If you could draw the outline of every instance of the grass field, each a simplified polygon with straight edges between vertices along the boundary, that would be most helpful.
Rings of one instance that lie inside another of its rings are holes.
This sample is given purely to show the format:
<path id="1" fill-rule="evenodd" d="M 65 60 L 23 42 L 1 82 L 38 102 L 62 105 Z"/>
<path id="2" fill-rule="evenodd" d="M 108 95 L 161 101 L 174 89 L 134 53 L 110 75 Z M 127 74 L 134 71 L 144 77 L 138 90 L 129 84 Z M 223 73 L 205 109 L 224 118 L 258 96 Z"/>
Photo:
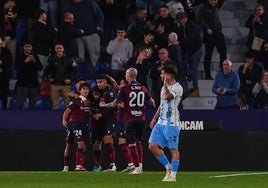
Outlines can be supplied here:
<path id="1" fill-rule="evenodd" d="M 164 188 L 230 188 L 268 188 L 268 172 L 178 172 L 176 182 L 161 182 L 161 180 L 165 174 L 164 172 L 144 172 L 143 174 L 135 175 L 130 175 L 126 173 L 118 172 L 114 173 L 104 172 L 95 173 L 91 172 L 37 172 L 26 172 L 22 171 L 6 172 L 0 172 L 0 188 L 11 188 L 15 187 L 22 188 L 67 188 L 71 187 L 80 188 L 84 187 L 91 188 Z"/>

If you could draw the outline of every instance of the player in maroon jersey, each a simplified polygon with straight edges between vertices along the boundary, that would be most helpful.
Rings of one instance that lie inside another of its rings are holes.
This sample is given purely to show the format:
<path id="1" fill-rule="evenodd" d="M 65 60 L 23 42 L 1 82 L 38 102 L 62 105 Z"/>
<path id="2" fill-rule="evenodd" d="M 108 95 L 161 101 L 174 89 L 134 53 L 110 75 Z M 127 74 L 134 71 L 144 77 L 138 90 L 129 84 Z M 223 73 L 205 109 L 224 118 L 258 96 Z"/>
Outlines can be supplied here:
<path id="1" fill-rule="evenodd" d="M 112 103 L 108 103 L 101 102 L 99 106 L 108 107 L 113 107 L 117 105 L 121 100 L 124 104 L 123 115 L 123 120 L 126 126 L 126 142 L 128 143 L 131 155 L 135 168 L 130 174 L 142 174 L 142 166 L 140 165 L 142 158 L 142 148 L 140 148 L 140 154 L 138 153 L 137 148 L 137 143 L 139 143 L 139 147 L 141 147 L 141 141 L 145 128 L 145 100 L 149 101 L 150 104 L 154 106 L 155 102 L 154 101 L 149 94 L 145 86 L 142 85 L 136 81 L 137 73 L 137 69 L 131 67 L 131 68 L 127 69 L 126 74 L 126 80 L 128 83 L 127 85 L 121 88 L 117 97 Z"/>
<path id="2" fill-rule="evenodd" d="M 100 117 L 99 119 L 100 123 L 103 127 L 102 131 L 103 137 L 103 142 L 105 146 L 106 147 L 110 165 L 108 169 L 104 171 L 110 171 L 114 172 L 116 171 L 115 160 L 115 151 L 113 143 L 113 138 L 115 134 L 117 128 L 116 126 L 118 122 L 119 114 L 118 115 L 118 110 L 116 107 L 110 108 L 102 107 L 100 111 Z M 116 90 L 110 85 L 107 83 L 111 80 L 105 75 L 99 75 L 96 80 L 98 88 L 102 91 L 102 97 L 101 95 L 102 100 L 106 103 L 109 103 L 115 100 L 116 96 Z"/>
<path id="3" fill-rule="evenodd" d="M 74 144 L 74 136 L 72 131 L 67 128 L 66 130 L 67 134 L 66 138 L 65 140 L 66 144 L 64 152 L 64 167 L 62 171 L 64 172 L 68 172 L 69 171 L 70 159 L 70 152 L 71 148 Z M 85 79 L 81 78 L 78 78 L 76 81 L 75 85 L 76 91 L 73 91 L 69 92 L 68 96 L 72 99 L 76 97 L 81 97 L 82 101 L 83 99 L 85 103 L 88 102 L 80 93 L 78 90 L 80 85 L 81 84 L 86 82 Z"/>
<path id="4" fill-rule="evenodd" d="M 90 109 L 91 121 L 91 125 L 90 127 L 92 136 L 91 137 L 92 142 L 93 146 L 93 150 L 94 156 L 93 155 L 94 160 L 94 164 L 93 169 L 92 171 L 97 172 L 101 171 L 102 169 L 100 162 L 101 162 L 101 150 L 103 135 L 103 127 L 101 119 L 100 121 L 102 114 L 99 112 L 101 112 L 101 108 L 100 108 L 99 104 L 101 100 L 102 91 L 99 89 L 97 85 L 95 85 L 92 89 L 92 91 L 89 98 L 90 102 Z"/>
<path id="5" fill-rule="evenodd" d="M 89 84 L 87 83 L 81 83 L 79 89 L 80 95 L 81 97 L 74 98 L 66 109 L 63 114 L 62 120 L 63 126 L 71 130 L 74 135 L 75 139 L 77 143 L 76 158 L 76 166 L 75 170 L 78 171 L 85 171 L 84 164 L 85 153 L 86 147 L 86 142 L 88 141 L 89 135 L 88 127 L 89 121 L 89 110 L 90 108 L 88 103 L 83 102 L 82 97 L 88 98 L 87 97 L 89 94 Z"/>

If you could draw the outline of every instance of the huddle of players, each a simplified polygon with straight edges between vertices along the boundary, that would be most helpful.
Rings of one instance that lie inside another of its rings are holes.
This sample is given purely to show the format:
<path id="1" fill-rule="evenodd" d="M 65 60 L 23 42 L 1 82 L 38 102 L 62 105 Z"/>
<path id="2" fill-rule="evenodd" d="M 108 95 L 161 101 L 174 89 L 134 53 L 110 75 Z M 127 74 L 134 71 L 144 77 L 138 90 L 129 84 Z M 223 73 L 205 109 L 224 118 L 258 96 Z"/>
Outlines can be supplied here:
<path id="1" fill-rule="evenodd" d="M 76 154 L 76 171 L 85 171 L 84 163 L 86 147 L 86 144 L 89 140 L 89 124 L 90 126 L 94 157 L 94 164 L 93 171 L 102 171 L 101 164 L 101 148 L 105 146 L 109 162 L 109 168 L 103 171 L 116 171 L 115 159 L 114 138 L 115 134 L 119 129 L 119 137 L 118 142 L 119 148 L 128 164 L 126 168 L 122 171 L 130 171 L 130 174 L 138 174 L 142 173 L 143 150 L 141 141 L 145 128 L 145 103 L 146 99 L 151 105 L 154 105 L 154 101 L 148 93 L 146 88 L 136 81 L 137 71 L 135 68 L 129 68 L 126 72 L 126 79 L 127 85 L 123 80 L 118 87 L 114 79 L 107 75 L 99 75 L 96 80 L 96 84 L 90 92 L 90 86 L 83 80 L 79 80 L 76 85 L 79 91 L 70 93 L 70 97 L 74 97 L 65 111 L 64 111 L 62 123 L 67 128 L 66 147 L 64 153 L 64 167 L 63 171 L 69 171 L 70 155 L 70 148 L 76 140 L 77 145 Z M 123 123 L 118 130 L 119 110 L 122 109 L 123 119 Z"/>

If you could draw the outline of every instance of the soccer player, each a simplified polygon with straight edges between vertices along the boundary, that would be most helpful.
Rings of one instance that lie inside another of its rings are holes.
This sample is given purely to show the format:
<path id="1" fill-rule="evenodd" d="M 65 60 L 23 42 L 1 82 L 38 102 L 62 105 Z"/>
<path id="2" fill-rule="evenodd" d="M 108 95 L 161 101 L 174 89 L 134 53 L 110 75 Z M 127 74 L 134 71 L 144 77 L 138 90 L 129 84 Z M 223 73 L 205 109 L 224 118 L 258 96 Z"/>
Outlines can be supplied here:
<path id="1" fill-rule="evenodd" d="M 180 132 L 179 119 L 180 113 L 179 115 L 178 107 L 182 97 L 183 91 L 181 86 L 175 79 L 177 72 L 175 67 L 171 65 L 166 65 L 161 70 L 161 78 L 164 82 L 163 86 L 161 90 L 161 96 L 160 105 L 152 120 L 151 119 L 150 127 L 152 130 L 149 140 L 149 148 L 153 154 L 157 159 L 166 169 L 166 175 L 162 181 L 167 182 L 172 182 L 176 181 L 176 174 L 179 167 L 180 156 L 178 149 L 179 138 Z M 163 150 L 164 147 L 168 147 L 171 155 L 171 163 L 168 159 Z"/>
<path id="2" fill-rule="evenodd" d="M 142 85 L 136 81 L 137 73 L 137 69 L 133 68 L 129 68 L 126 72 L 126 80 L 128 83 L 127 85 L 121 88 L 117 97 L 112 103 L 105 104 L 102 102 L 100 106 L 112 107 L 117 105 L 120 101 L 124 103 L 123 108 L 123 118 L 126 128 L 126 141 L 128 144 L 132 160 L 134 164 L 135 168 L 130 174 L 142 174 L 142 167 L 140 164 L 142 159 L 142 155 L 139 155 L 137 148 L 137 143 L 139 143 L 141 147 L 141 141 L 145 128 L 145 100 L 149 101 L 150 104 L 154 105 L 154 101 L 149 94 L 145 86 Z"/>
<path id="3" fill-rule="evenodd" d="M 74 143 L 74 135 L 72 131 L 67 128 L 66 130 L 67 134 L 65 142 L 66 142 L 66 144 L 64 152 L 64 167 L 62 171 L 64 172 L 68 172 L 69 171 L 70 159 L 70 150 Z M 81 84 L 87 82 L 82 78 L 78 78 L 75 83 L 76 91 L 72 91 L 68 94 L 72 99 L 76 97 L 81 97 L 82 100 L 86 103 L 88 102 L 85 97 L 82 96 L 78 90 Z"/>
<path id="4" fill-rule="evenodd" d="M 115 134 L 116 130 L 119 116 L 117 107 L 110 108 L 102 107 L 100 111 L 100 124 L 102 125 L 103 129 L 103 142 L 106 148 L 109 160 L 110 165 L 108 169 L 104 170 L 105 171 L 109 171 L 114 172 L 116 171 L 115 158 L 115 151 L 113 143 L 113 138 Z M 110 85 L 107 83 L 111 81 L 110 80 L 106 75 L 99 75 L 97 78 L 97 85 L 99 89 L 100 89 L 102 93 L 101 97 L 102 99 L 105 103 L 109 103 L 115 100 L 116 96 L 116 90 Z"/>
<path id="5" fill-rule="evenodd" d="M 88 141 L 89 135 L 88 127 L 89 121 L 89 108 L 90 110 L 88 103 L 84 103 L 81 98 L 83 97 L 87 98 L 89 94 L 89 84 L 87 83 L 81 83 L 79 89 L 80 95 L 81 97 L 74 98 L 66 109 L 63 114 L 62 121 L 63 126 L 71 130 L 74 135 L 75 141 L 77 142 L 76 159 L 76 166 L 75 170 L 78 171 L 87 171 L 84 167 L 84 163 L 86 146 L 86 142 Z M 69 118 L 69 123 L 68 121 Z"/>
<path id="6" fill-rule="evenodd" d="M 93 148 L 94 156 L 94 166 L 92 171 L 96 172 L 100 172 L 102 169 L 100 162 L 101 160 L 101 150 L 103 135 L 103 127 L 101 119 L 102 116 L 101 111 L 99 104 L 101 102 L 101 98 L 102 92 L 98 87 L 99 86 L 95 85 L 89 98 L 90 102 L 91 125 L 92 139 Z"/>

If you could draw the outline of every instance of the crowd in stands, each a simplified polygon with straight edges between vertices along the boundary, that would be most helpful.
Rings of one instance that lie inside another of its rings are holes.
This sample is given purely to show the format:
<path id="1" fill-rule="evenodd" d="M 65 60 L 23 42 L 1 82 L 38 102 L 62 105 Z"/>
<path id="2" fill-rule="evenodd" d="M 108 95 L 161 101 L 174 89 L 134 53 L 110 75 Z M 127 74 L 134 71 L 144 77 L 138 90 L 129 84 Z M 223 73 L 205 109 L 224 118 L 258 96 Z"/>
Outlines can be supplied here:
<path id="1" fill-rule="evenodd" d="M 124 77 L 124 73 L 127 68 L 133 67 L 138 70 L 137 80 L 146 86 L 158 104 L 161 84 L 160 76 L 160 68 L 168 63 L 176 66 L 178 70 L 177 79 L 184 89 L 183 98 L 190 97 L 200 97 L 198 83 L 199 78 L 198 67 L 201 61 L 204 66 L 204 79 L 217 81 L 211 75 L 211 61 L 214 48 L 219 51 L 220 59 L 218 71 L 224 75 L 223 63 L 227 58 L 226 42 L 219 15 L 220 9 L 226 0 L 39 0 L 18 1 L 14 0 L 0 0 L 1 9 L 0 14 L 0 93 L 1 109 L 37 109 L 37 104 L 40 100 L 49 101 L 49 109 L 60 109 L 61 104 L 60 97 L 64 99 L 64 107 L 68 105 L 68 93 L 73 90 L 75 81 L 82 78 L 91 82 L 94 86 L 97 74 L 102 73 L 110 75 L 119 83 Z M 250 29 L 247 42 L 248 51 L 244 64 L 240 66 L 238 70 L 230 70 L 237 73 L 240 83 L 234 99 L 239 102 L 238 108 L 249 105 L 247 109 L 267 109 L 268 103 L 268 80 L 266 75 L 268 68 L 268 29 L 267 0 L 257 0 L 255 11 L 246 21 L 245 26 Z M 49 80 L 51 85 L 50 97 L 40 95 L 40 86 L 44 80 Z M 215 87 L 212 92 L 228 97 L 234 97 L 228 90 L 223 93 Z M 256 37 L 262 39 L 262 44 L 258 50 L 252 48 Z M 10 79 L 17 80 L 13 95 L 9 90 Z M 259 96 L 267 105 L 259 105 L 256 101 L 260 101 Z M 188 88 L 187 81 L 193 81 L 193 88 Z M 29 103 L 28 107 L 25 107 L 25 102 L 28 97 Z M 8 97 L 13 97 L 11 101 L 8 102 Z M 202 50 L 202 44 L 204 44 L 204 53 Z M 203 52 L 205 60 L 201 59 Z M 16 104 L 12 108 L 12 102 Z"/>

